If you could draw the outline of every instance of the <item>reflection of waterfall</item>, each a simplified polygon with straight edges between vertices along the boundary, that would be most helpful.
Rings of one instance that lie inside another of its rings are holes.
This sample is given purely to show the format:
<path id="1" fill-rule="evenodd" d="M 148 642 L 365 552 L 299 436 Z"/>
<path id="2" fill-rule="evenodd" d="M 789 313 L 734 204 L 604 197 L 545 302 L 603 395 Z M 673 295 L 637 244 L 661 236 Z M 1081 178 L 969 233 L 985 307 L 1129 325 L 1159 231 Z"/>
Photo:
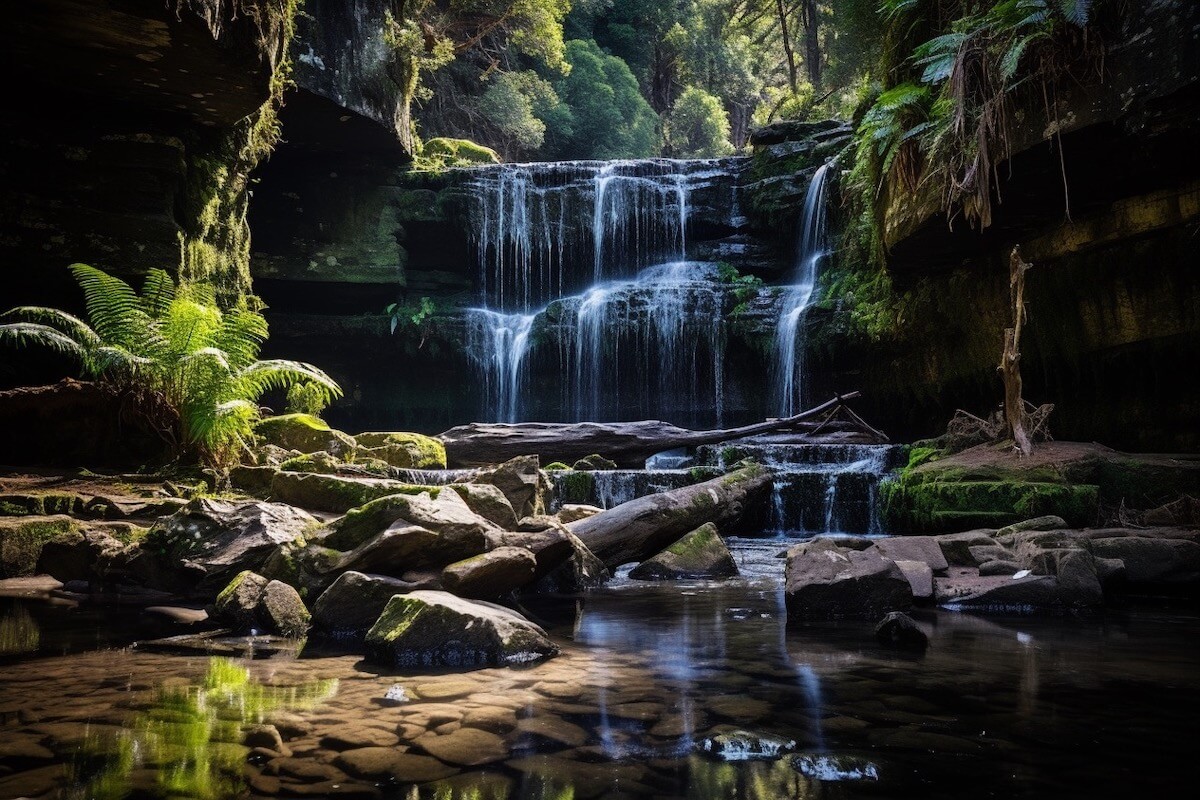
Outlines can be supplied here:
<path id="1" fill-rule="evenodd" d="M 813 719 L 812 730 L 816 750 L 821 753 L 825 748 L 821 713 L 822 697 L 820 678 L 811 665 L 807 664 L 801 664 L 796 667 L 797 674 Z"/>
<path id="2" fill-rule="evenodd" d="M 803 326 L 822 261 L 831 250 L 827 222 L 827 176 L 831 165 L 827 163 L 818 168 L 807 191 L 801 224 L 800 242 L 798 246 L 795 282 L 785 293 L 776 334 L 776 381 L 778 396 L 778 412 L 780 416 L 790 416 L 802 410 L 804 401 L 803 364 L 804 335 Z"/>
<path id="3" fill-rule="evenodd" d="M 525 356 L 528 350 L 535 316 L 524 314 L 504 314 L 484 309 L 470 309 L 467 316 L 468 330 L 467 354 L 484 378 L 488 407 L 494 410 L 496 421 L 515 422 L 519 420 L 523 369 Z"/>

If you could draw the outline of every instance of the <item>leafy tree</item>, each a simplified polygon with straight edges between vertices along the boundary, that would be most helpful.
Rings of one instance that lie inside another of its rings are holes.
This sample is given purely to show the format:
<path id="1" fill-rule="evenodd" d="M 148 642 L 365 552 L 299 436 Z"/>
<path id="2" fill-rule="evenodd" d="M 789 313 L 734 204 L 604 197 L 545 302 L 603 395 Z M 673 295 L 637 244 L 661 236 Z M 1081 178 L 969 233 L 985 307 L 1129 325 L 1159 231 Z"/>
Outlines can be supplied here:
<path id="1" fill-rule="evenodd" d="M 265 318 L 245 303 L 225 312 L 218 308 L 211 285 L 200 284 L 176 286 L 166 271 L 150 270 L 140 295 L 124 281 L 86 264 L 75 264 L 70 269 L 84 292 L 88 323 L 59 309 L 20 306 L 5 313 L 0 319 L 13 320 L 0 325 L 0 341 L 18 346 L 37 345 L 77 358 L 83 375 L 133 397 L 141 413 L 160 432 L 177 457 L 194 456 L 218 466 L 233 462 L 251 439 L 251 426 L 259 417 L 258 398 L 268 390 L 308 385 L 309 400 L 331 401 L 341 396 L 341 388 L 326 373 L 307 363 L 282 360 L 258 360 L 259 350 L 268 333 Z"/>
<path id="2" fill-rule="evenodd" d="M 676 101 L 666 121 L 667 142 L 672 155 L 686 157 L 704 157 L 726 155 L 734 152 L 729 140 L 729 124 L 727 115 L 718 98 L 698 87 L 689 87 Z"/>
<path id="3" fill-rule="evenodd" d="M 555 150 L 548 154 L 558 158 L 595 159 L 646 157 L 655 155 L 659 149 L 656 114 L 639 92 L 637 81 L 624 61 L 601 51 L 594 41 L 573 40 L 566 43 L 566 56 L 571 71 L 556 83 L 555 89 L 569 109 L 575 123 L 570 136 L 560 136 Z"/>

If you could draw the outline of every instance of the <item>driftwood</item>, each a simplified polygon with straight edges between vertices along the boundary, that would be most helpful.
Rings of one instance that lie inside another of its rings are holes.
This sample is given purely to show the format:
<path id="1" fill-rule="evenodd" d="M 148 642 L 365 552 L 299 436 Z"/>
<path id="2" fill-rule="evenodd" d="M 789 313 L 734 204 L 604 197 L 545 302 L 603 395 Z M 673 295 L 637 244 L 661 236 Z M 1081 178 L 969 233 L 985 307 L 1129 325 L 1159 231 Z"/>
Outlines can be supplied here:
<path id="1" fill-rule="evenodd" d="M 751 465 L 717 478 L 694 485 L 638 498 L 569 525 L 569 529 L 599 558 L 610 568 L 652 557 L 687 533 L 709 522 L 724 527 L 739 520 L 747 508 L 764 506 L 772 483 L 771 472 L 760 465 Z"/>
<path id="2" fill-rule="evenodd" d="M 537 455 L 543 465 L 556 461 L 571 463 L 592 454 L 599 454 L 624 467 L 641 467 L 648 456 L 670 449 L 713 444 L 786 428 L 806 421 L 859 396 L 860 392 L 852 392 L 791 417 L 763 422 L 737 428 L 705 431 L 693 431 L 658 421 L 644 421 L 621 423 L 474 423 L 453 428 L 438 435 L 446 448 L 448 467 L 459 468 L 497 464 L 521 455 Z"/>
<path id="3" fill-rule="evenodd" d="M 1004 414 L 1007 431 L 1012 438 L 1021 456 L 1026 457 L 1032 454 L 1033 445 L 1025 428 L 1025 403 L 1022 396 L 1023 385 L 1020 370 L 1020 339 L 1025 319 L 1024 292 L 1025 272 L 1033 266 L 1021 258 L 1019 247 L 1014 247 L 1010 257 L 1010 297 L 1013 309 L 1013 326 L 1005 329 L 1002 359 L 999 367 L 1005 388 Z"/>

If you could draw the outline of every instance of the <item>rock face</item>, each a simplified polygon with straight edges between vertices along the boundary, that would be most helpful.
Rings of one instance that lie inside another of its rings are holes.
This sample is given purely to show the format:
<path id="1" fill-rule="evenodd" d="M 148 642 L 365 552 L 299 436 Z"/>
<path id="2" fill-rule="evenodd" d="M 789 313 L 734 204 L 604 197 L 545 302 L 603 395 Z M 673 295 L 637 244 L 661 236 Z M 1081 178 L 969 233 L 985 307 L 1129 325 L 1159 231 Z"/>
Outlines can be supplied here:
<path id="1" fill-rule="evenodd" d="M 738 571 L 732 556 L 721 537 L 715 525 L 708 523 L 686 535 L 657 555 L 641 563 L 630 572 L 630 577 L 639 580 L 667 580 L 693 578 L 724 578 L 736 576 Z"/>
<path id="2" fill-rule="evenodd" d="M 311 618 L 301 598 L 294 588 L 279 581 L 271 581 L 248 570 L 237 575 L 217 597 L 213 607 L 213 617 L 230 624 L 238 634 L 254 631 L 277 634 L 288 637 L 301 637 L 307 632 Z"/>
<path id="3" fill-rule="evenodd" d="M 558 654 L 558 649 L 540 628 L 514 612 L 496 606 L 468 601 L 445 592 L 420 591 L 391 598 L 376 624 L 368 632 L 366 639 L 369 656 L 375 661 L 397 667 L 477 667 L 531 663 Z"/>
<path id="4" fill-rule="evenodd" d="M 183 509 L 154 526 L 146 537 L 143 552 L 159 553 L 169 567 L 178 560 L 193 577 L 191 582 L 196 592 L 210 596 L 242 570 L 258 570 L 277 547 L 290 543 L 315 530 L 320 522 L 305 511 L 286 504 L 257 502 L 241 503 L 204 499 L 197 499 L 188 503 Z M 164 588 L 175 590 L 180 587 L 170 586 Z"/>
<path id="5" fill-rule="evenodd" d="M 912 604 L 913 597 L 909 582 L 895 562 L 885 558 L 877 552 L 845 550 L 828 541 L 797 545 L 788 552 L 785 576 L 785 596 L 789 620 L 810 617 L 846 616 L 851 617 L 873 616 L 887 611 L 908 609 Z"/>

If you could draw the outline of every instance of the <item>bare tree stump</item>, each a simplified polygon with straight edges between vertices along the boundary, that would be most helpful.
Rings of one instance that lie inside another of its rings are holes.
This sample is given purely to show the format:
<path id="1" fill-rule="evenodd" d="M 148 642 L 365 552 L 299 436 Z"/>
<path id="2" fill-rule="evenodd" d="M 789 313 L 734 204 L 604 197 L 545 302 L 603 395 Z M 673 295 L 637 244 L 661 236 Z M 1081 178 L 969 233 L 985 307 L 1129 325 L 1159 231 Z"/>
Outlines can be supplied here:
<path id="1" fill-rule="evenodd" d="M 999 367 L 1005 388 L 1004 414 L 1007 428 L 1021 456 L 1026 457 L 1032 454 L 1033 444 L 1024 426 L 1025 402 L 1022 396 L 1023 385 L 1020 369 L 1020 338 L 1025 319 L 1024 292 L 1025 272 L 1033 266 L 1021 258 L 1019 246 L 1015 246 L 1010 257 L 1010 298 L 1013 309 L 1013 326 L 1005 329 L 1002 359 Z"/>

